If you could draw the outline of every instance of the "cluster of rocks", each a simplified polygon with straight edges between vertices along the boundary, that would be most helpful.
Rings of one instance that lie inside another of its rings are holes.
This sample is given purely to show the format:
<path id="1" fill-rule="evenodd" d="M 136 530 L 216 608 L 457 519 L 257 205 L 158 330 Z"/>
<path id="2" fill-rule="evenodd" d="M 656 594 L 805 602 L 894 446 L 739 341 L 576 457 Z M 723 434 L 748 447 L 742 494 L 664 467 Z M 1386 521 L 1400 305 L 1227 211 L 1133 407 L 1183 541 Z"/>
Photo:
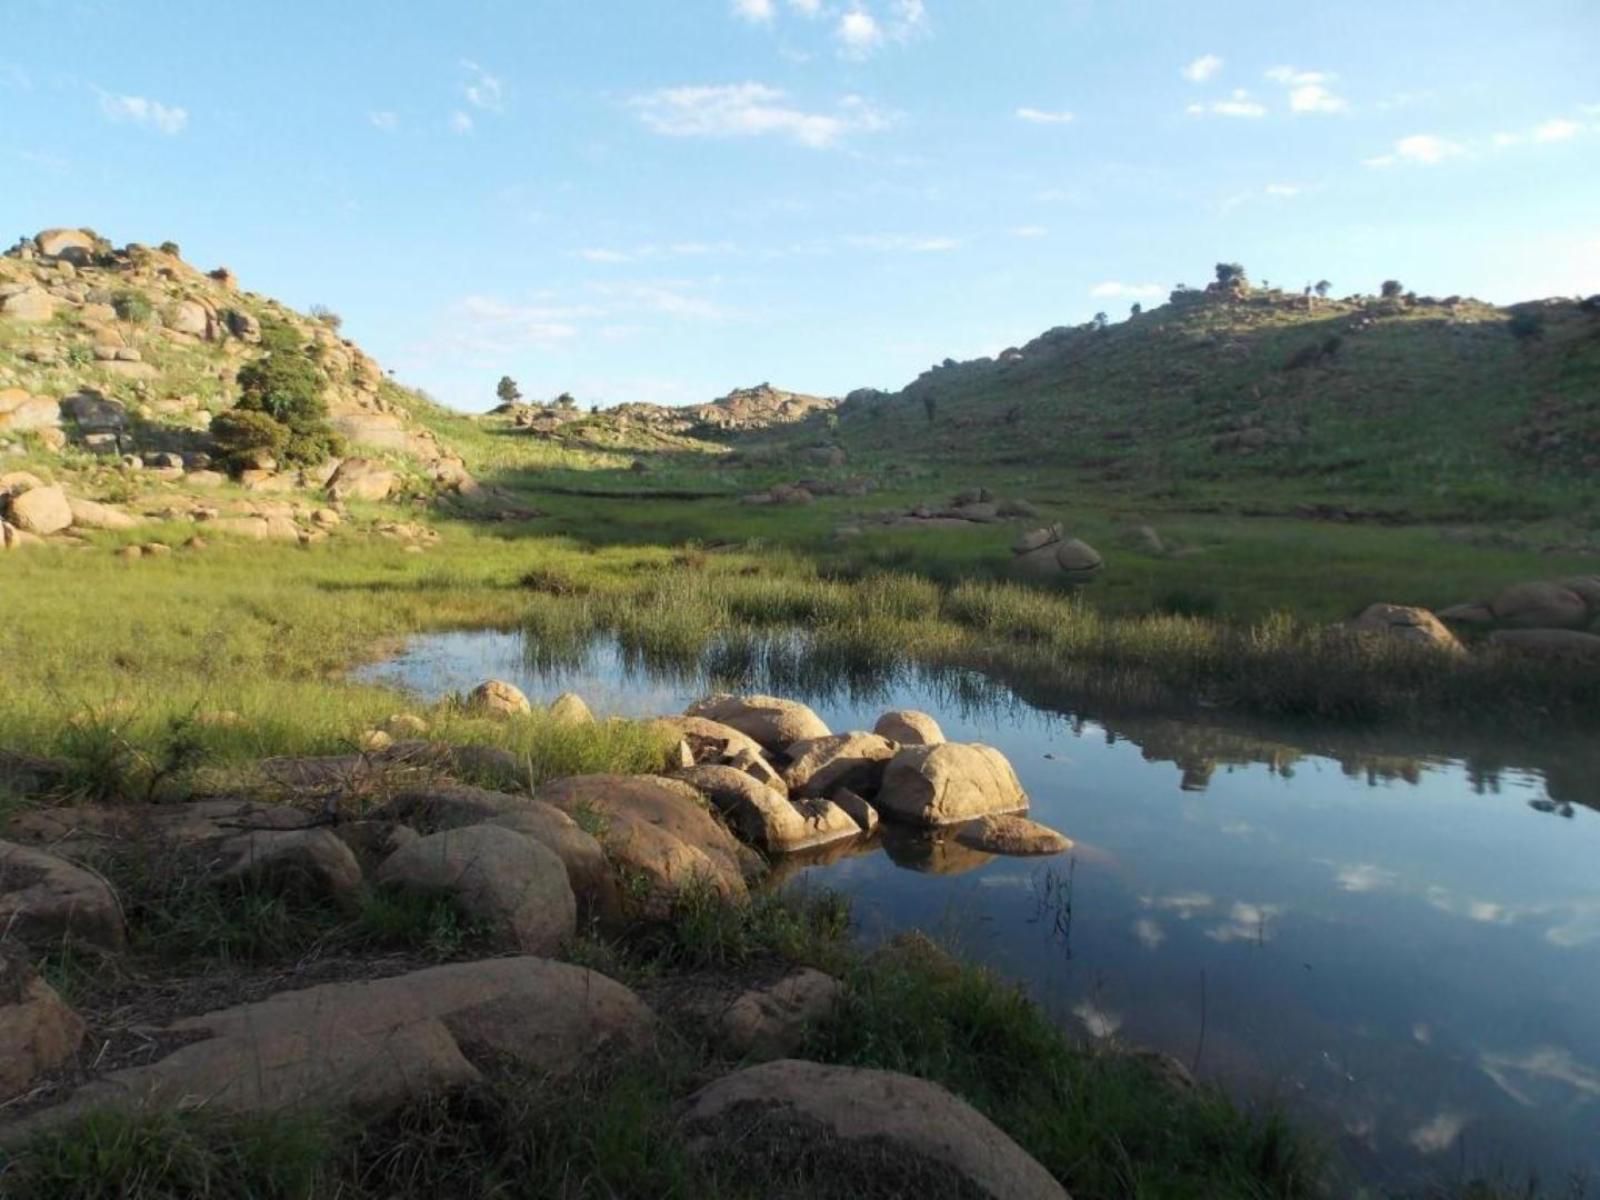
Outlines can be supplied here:
<path id="1" fill-rule="evenodd" d="M 1079 585 L 1088 583 L 1104 569 L 1104 560 L 1096 549 L 1082 540 L 1065 536 L 1060 523 L 1024 532 L 1012 545 L 1012 568 L 1016 573 L 1030 578 Z"/>
<path id="2" fill-rule="evenodd" d="M 582 926 L 614 930 L 669 913 L 676 898 L 706 884 L 737 903 L 765 868 L 754 846 L 773 854 L 869 833 L 880 819 L 939 829 L 1002 853 L 1051 853 L 1071 843 L 1017 815 L 1029 802 L 1005 758 L 990 747 L 949 743 L 926 713 L 886 712 L 871 732 L 832 733 L 807 706 L 773 697 L 716 695 L 654 723 L 675 750 L 664 775 L 578 775 L 515 791 L 518 763 L 506 752 L 428 742 L 423 719 L 400 713 L 365 735 L 363 752 L 322 758 L 270 759 L 227 779 L 225 795 L 158 806 L 94 805 L 28 808 L 9 819 L 0 853 L 0 1102 L 14 1110 L 0 1137 L 7 1144 L 96 1109 L 176 1109 L 202 1098 L 213 1111 L 251 1113 L 314 1105 L 377 1114 L 414 1098 L 471 1084 L 507 1061 L 556 1080 L 595 1055 L 633 1052 L 653 1044 L 663 1018 L 636 992 L 603 974 L 551 958 Z M 292 903 L 354 908 L 369 887 L 451 899 L 499 957 L 300 987 L 139 1030 L 146 1051 L 99 1067 L 101 1032 L 72 1010 L 29 965 L 39 951 L 65 944 L 112 956 L 126 951 L 129 919 L 102 871 L 117 854 L 184 864 L 197 885 L 277 895 Z M 740 1066 L 685 1101 L 682 1131 L 693 1154 L 714 1154 L 730 1140 L 780 1139 L 780 1129 L 813 1128 L 839 1143 L 886 1148 L 910 1167 L 960 1179 L 972 1195 L 1064 1197 L 1060 1187 L 999 1130 L 941 1087 L 911 1077 L 793 1060 L 809 1025 L 832 1015 L 846 990 L 842 981 L 812 969 L 749 985 L 716 982 L 686 1009 Z M 534 709 L 513 685 L 489 680 L 465 700 L 474 711 L 505 720 L 526 719 Z M 0 755 L 7 786 L 40 787 L 49 764 Z M 593 722 L 581 698 L 565 695 L 548 710 L 551 720 Z M 466 774 L 504 789 L 462 783 Z"/>
<path id="3" fill-rule="evenodd" d="M 749 506 L 771 505 L 784 506 L 802 506 L 812 504 L 818 496 L 865 496 L 875 490 L 876 484 L 865 476 L 855 476 L 841 480 L 806 478 L 790 483 L 778 483 L 763 491 L 747 494 L 740 498 L 740 503 Z"/>
<path id="4" fill-rule="evenodd" d="M 1580 576 L 1551 581 L 1534 581 L 1511 584 L 1486 601 L 1455 605 L 1435 613 L 1425 608 L 1380 603 L 1369 606 L 1348 624 L 1355 631 L 1394 637 L 1415 644 L 1429 645 L 1453 653 L 1466 653 L 1457 632 L 1486 635 L 1487 644 L 1505 652 L 1545 659 L 1600 665 L 1600 576 Z"/>

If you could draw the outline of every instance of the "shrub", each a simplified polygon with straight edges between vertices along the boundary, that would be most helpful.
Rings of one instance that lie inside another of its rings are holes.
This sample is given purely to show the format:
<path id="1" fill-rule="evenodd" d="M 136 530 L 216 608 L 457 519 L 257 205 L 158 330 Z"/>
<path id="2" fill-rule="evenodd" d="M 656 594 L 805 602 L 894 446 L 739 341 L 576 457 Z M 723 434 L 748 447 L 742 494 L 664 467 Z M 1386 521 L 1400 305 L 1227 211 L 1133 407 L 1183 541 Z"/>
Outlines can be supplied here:
<path id="1" fill-rule="evenodd" d="M 146 324 L 154 317 L 154 307 L 149 299 L 141 291 L 125 290 L 117 293 L 113 298 L 112 306 L 119 319 L 135 324 Z"/>
<path id="2" fill-rule="evenodd" d="M 1311 367 L 1318 361 L 1322 354 L 1322 348 L 1319 344 L 1313 343 L 1301 347 L 1291 354 L 1285 363 L 1284 370 L 1296 370 Z"/>
<path id="3" fill-rule="evenodd" d="M 1520 342 L 1541 338 L 1545 329 L 1542 315 L 1533 311 L 1524 310 L 1516 313 L 1507 322 L 1507 330 Z"/>
<path id="4" fill-rule="evenodd" d="M 173 257 L 181 257 L 181 251 L 179 245 L 172 241 L 168 240 L 160 244 L 159 249 L 160 251 Z"/>
<path id="5" fill-rule="evenodd" d="M 343 318 L 335 311 L 323 305 L 312 305 L 308 312 L 312 318 L 336 332 L 342 328 Z"/>
<path id="6" fill-rule="evenodd" d="M 215 416 L 210 427 L 210 434 L 218 452 L 231 463 L 237 464 L 263 451 L 276 459 L 284 453 L 291 436 L 290 429 L 265 413 L 237 408 Z"/>
<path id="7" fill-rule="evenodd" d="M 1399 299 L 1403 294 L 1405 289 L 1403 284 L 1398 280 L 1390 279 L 1381 283 L 1380 294 L 1384 299 Z"/>
<path id="8" fill-rule="evenodd" d="M 262 413 L 287 430 L 279 457 L 287 463 L 310 464 L 322 461 L 341 451 L 341 441 L 326 421 L 326 406 L 321 394 L 324 381 L 320 370 L 309 356 L 291 326 L 276 321 L 263 323 L 262 342 L 269 352 L 240 370 L 238 380 L 242 392 L 235 411 Z"/>
<path id="9" fill-rule="evenodd" d="M 1239 263 L 1224 263 L 1220 262 L 1215 265 L 1216 282 L 1225 287 L 1230 287 L 1237 283 L 1242 284 L 1246 282 L 1246 272 L 1244 266 Z"/>

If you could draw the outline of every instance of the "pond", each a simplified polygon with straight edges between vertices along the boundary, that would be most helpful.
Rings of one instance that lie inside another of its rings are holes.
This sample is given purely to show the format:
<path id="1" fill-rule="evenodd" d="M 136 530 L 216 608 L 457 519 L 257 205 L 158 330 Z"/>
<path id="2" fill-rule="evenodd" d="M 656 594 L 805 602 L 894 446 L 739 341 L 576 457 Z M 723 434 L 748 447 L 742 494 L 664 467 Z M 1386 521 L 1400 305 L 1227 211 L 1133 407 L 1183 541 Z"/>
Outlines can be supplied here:
<path id="1" fill-rule="evenodd" d="M 1161 1049 L 1248 1096 L 1277 1099 L 1322 1130 L 1361 1175 L 1390 1185 L 1476 1166 L 1538 1172 L 1547 1183 L 1574 1171 L 1600 1172 L 1600 763 L 1594 744 L 1516 748 L 1432 745 L 1327 731 L 1271 730 L 1152 716 L 1051 712 L 972 672 L 909 669 L 805 690 L 759 669 L 736 686 L 808 701 L 834 730 L 869 729 L 885 707 L 918 708 L 935 714 L 949 739 L 988 742 L 1008 755 L 1032 799 L 1032 816 L 1075 839 L 1073 851 L 1050 859 L 1006 859 L 895 836 L 780 866 L 785 886 L 823 885 L 849 894 L 865 940 L 919 926 L 1024 985 L 1058 1021 L 1088 1038 L 1116 1037 Z M 676 713 L 714 687 L 701 668 L 650 666 L 604 637 L 575 653 L 547 654 L 515 632 L 466 632 L 425 636 L 360 676 L 437 698 L 494 676 L 513 681 L 537 701 L 574 689 L 602 716 Z"/>

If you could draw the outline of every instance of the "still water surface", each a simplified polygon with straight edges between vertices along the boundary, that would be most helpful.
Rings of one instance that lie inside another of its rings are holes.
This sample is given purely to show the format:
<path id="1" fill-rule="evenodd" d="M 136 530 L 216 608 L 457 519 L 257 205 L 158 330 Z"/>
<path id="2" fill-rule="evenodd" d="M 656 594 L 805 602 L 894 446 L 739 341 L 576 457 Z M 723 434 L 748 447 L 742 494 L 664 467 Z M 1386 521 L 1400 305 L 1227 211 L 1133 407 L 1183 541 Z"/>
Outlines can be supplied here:
<path id="1" fill-rule="evenodd" d="M 1482 1164 L 1537 1171 L 1548 1183 L 1576 1169 L 1600 1173 L 1600 769 L 1594 746 L 1441 750 L 1305 730 L 1261 732 L 1148 716 L 1095 719 L 1037 708 L 977 675 L 904 670 L 887 679 L 811 691 L 750 677 L 738 686 L 806 699 L 834 730 L 869 729 L 885 707 L 931 711 L 951 739 L 989 742 L 1009 756 L 1034 803 L 1031 815 L 1075 839 L 1074 851 L 1051 859 L 1003 859 L 901 836 L 782 865 L 787 886 L 824 885 L 849 894 L 864 939 L 922 927 L 1027 986 L 1042 1006 L 1077 1034 L 1150 1044 L 1251 1095 L 1276 1097 L 1321 1127 L 1361 1174 L 1391 1182 Z M 537 702 L 574 689 L 602 716 L 674 713 L 711 688 L 699 671 L 651 669 L 606 638 L 553 662 L 519 634 L 489 631 L 427 635 L 361 675 L 436 698 L 494 676 L 515 682 Z"/>

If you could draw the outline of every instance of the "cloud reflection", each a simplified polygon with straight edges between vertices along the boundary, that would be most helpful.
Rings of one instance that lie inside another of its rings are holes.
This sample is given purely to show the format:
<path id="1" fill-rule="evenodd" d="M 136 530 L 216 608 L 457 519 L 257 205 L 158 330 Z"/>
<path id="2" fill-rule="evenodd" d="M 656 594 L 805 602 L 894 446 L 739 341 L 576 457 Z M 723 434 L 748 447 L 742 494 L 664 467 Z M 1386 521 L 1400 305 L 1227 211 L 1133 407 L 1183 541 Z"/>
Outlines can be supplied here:
<path id="1" fill-rule="evenodd" d="M 1450 1112 L 1441 1112 L 1413 1130 L 1408 1140 L 1422 1154 L 1436 1154 L 1446 1150 L 1454 1143 L 1467 1122 L 1467 1118 L 1461 1114 Z"/>
<path id="2" fill-rule="evenodd" d="M 1541 1102 L 1529 1093 L 1535 1085 L 1556 1084 L 1562 1102 L 1572 1099 L 1573 1092 L 1592 1097 L 1600 1097 L 1600 1072 L 1577 1061 L 1566 1048 L 1542 1045 L 1521 1053 L 1484 1053 L 1480 1058 L 1479 1066 L 1508 1096 L 1525 1106 L 1534 1107 Z"/>

